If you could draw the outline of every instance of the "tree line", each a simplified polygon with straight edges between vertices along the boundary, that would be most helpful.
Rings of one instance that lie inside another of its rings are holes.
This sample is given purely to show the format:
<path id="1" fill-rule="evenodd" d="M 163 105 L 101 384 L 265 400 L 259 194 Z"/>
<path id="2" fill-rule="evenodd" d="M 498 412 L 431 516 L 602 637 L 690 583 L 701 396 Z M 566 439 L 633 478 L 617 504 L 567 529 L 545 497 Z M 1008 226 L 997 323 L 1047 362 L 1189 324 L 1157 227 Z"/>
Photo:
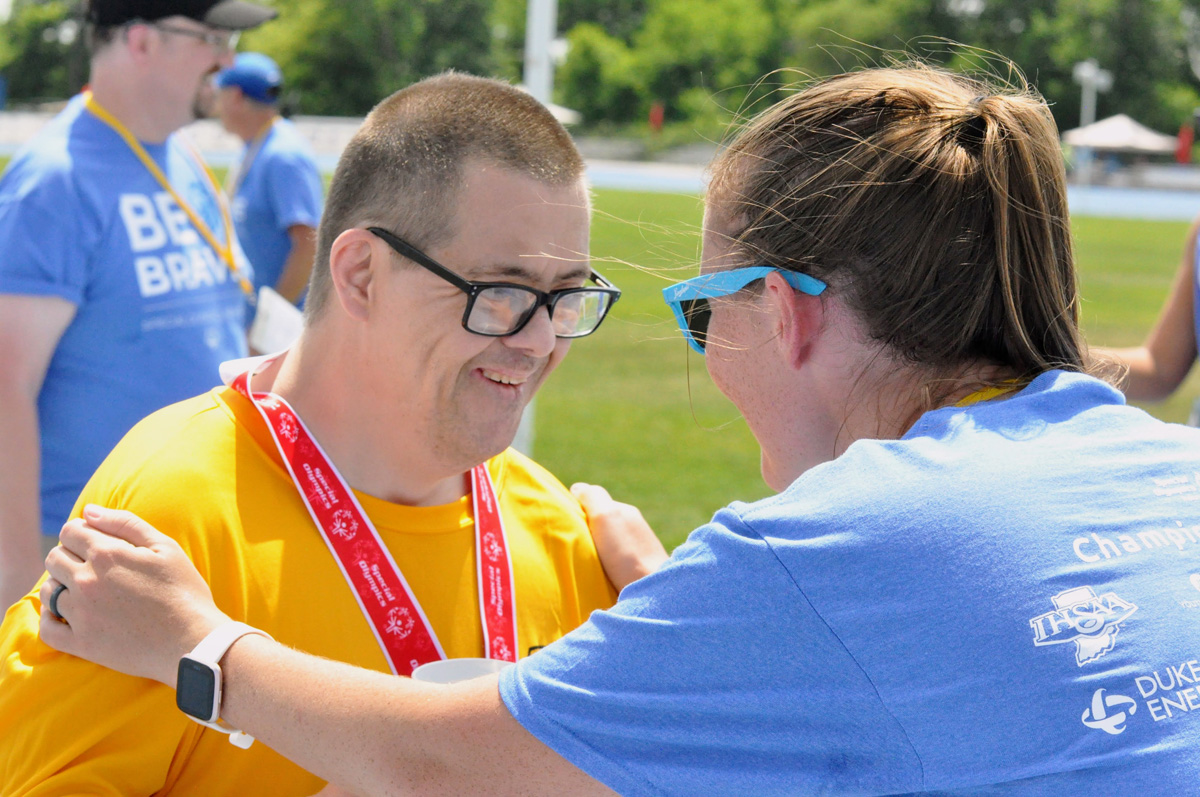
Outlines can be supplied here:
<path id="1" fill-rule="evenodd" d="M 1061 129 L 1078 126 L 1081 92 L 1072 75 L 1075 64 L 1092 57 L 1113 74 L 1112 89 L 1099 98 L 1099 117 L 1121 112 L 1169 133 L 1191 119 L 1200 96 L 1200 0 L 558 0 L 558 29 L 569 45 L 556 73 L 555 101 L 582 112 L 584 129 L 619 131 L 643 125 L 656 105 L 666 123 L 705 136 L 715 134 L 732 119 L 761 107 L 778 87 L 811 77 L 912 55 L 956 69 L 982 71 L 1008 79 L 1010 60 L 1051 103 Z M 281 18 L 244 36 L 242 48 L 265 51 L 281 63 L 293 102 L 302 114 L 361 115 L 386 94 L 417 79 L 450 68 L 519 81 L 523 59 L 526 0 L 275 0 Z M 76 23 L 82 4 L 72 0 L 14 0 L 12 15 L 0 31 L 0 72 L 7 80 L 10 103 L 67 97 L 86 80 L 86 56 Z"/>

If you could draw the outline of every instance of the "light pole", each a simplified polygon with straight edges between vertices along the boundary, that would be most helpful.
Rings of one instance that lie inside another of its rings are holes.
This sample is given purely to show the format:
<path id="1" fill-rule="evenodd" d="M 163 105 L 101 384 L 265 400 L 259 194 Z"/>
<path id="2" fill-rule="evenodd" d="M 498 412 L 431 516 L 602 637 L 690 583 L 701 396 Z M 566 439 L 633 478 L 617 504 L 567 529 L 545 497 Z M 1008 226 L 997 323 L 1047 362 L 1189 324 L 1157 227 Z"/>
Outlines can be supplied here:
<path id="1" fill-rule="evenodd" d="M 1081 84 L 1082 90 L 1080 116 L 1080 126 L 1084 127 L 1095 122 L 1096 116 L 1097 96 L 1099 92 L 1107 92 L 1112 87 L 1112 73 L 1100 68 L 1096 59 L 1090 58 L 1084 61 L 1076 63 L 1073 70 L 1073 79 Z M 1077 169 L 1084 182 L 1090 182 L 1093 159 L 1092 148 L 1079 147 L 1076 162 Z"/>
<path id="2" fill-rule="evenodd" d="M 523 83 L 531 95 L 548 107 L 552 100 L 554 60 L 552 51 L 557 29 L 557 0 L 528 0 L 525 43 Z M 535 402 L 534 398 L 526 407 L 512 445 L 519 451 L 529 456 L 533 455 L 534 438 Z"/>
<path id="3" fill-rule="evenodd" d="M 1075 64 L 1073 71 L 1074 80 L 1082 85 L 1080 120 L 1080 126 L 1086 126 L 1095 122 L 1097 98 L 1098 92 L 1108 92 L 1112 86 L 1112 73 L 1099 67 L 1098 62 L 1093 58 Z"/>
<path id="4" fill-rule="evenodd" d="M 552 50 L 557 28 L 557 0 L 529 0 L 527 10 L 523 82 L 527 89 L 533 96 L 544 104 L 549 105 L 552 97 L 554 64 Z"/>

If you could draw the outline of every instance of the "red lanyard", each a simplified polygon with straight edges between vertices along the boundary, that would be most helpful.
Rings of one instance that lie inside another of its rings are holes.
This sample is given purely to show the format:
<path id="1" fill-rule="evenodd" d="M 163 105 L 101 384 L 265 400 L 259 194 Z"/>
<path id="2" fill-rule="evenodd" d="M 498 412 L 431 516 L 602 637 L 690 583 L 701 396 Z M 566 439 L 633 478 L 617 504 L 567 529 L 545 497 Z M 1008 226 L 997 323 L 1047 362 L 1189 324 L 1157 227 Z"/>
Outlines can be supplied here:
<path id="1" fill-rule="evenodd" d="M 345 481 L 292 408 L 280 397 L 271 393 L 250 393 L 251 369 L 236 377 L 230 386 L 252 401 L 270 430 L 282 458 L 312 518 L 348 583 L 394 674 L 408 676 L 418 665 L 446 658 L 435 633 L 387 548 Z M 479 464 L 471 470 L 478 584 L 485 657 L 507 661 L 516 661 L 517 635 L 512 569 L 496 495 L 486 464 Z"/>

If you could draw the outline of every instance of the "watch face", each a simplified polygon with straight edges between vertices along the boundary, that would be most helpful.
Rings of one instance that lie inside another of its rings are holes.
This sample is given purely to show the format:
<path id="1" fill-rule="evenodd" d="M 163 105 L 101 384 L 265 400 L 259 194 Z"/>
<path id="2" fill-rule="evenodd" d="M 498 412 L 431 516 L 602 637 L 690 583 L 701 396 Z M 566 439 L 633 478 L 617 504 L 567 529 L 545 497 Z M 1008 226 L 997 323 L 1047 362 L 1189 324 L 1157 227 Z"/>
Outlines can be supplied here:
<path id="1" fill-rule="evenodd" d="M 176 691 L 177 705 L 184 713 L 205 721 L 216 721 L 215 705 L 216 674 L 212 668 L 200 662 L 185 657 L 180 660 L 178 671 Z"/>

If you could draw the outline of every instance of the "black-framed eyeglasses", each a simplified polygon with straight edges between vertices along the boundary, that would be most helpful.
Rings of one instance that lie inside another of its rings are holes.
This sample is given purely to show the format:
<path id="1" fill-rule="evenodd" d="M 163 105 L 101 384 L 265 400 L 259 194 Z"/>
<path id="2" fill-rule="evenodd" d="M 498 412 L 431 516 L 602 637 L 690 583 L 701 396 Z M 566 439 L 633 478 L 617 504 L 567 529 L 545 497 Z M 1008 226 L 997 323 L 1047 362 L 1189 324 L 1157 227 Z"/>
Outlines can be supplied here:
<path id="1" fill-rule="evenodd" d="M 559 338 L 579 338 L 590 334 L 596 330 L 622 292 L 594 270 L 588 278 L 599 287 L 583 287 L 544 292 L 525 285 L 500 282 L 477 282 L 466 280 L 388 230 L 369 226 L 367 230 L 384 241 L 397 253 L 428 270 L 467 294 L 467 302 L 461 325 L 468 331 L 482 336 L 501 337 L 516 334 L 526 325 L 540 307 L 547 306 L 554 333 Z"/>
<path id="2" fill-rule="evenodd" d="M 240 31 L 220 30 L 198 30 L 176 26 L 159 22 L 135 22 L 129 24 L 145 24 L 167 33 L 191 37 L 203 41 L 219 53 L 235 51 L 240 35 Z"/>

